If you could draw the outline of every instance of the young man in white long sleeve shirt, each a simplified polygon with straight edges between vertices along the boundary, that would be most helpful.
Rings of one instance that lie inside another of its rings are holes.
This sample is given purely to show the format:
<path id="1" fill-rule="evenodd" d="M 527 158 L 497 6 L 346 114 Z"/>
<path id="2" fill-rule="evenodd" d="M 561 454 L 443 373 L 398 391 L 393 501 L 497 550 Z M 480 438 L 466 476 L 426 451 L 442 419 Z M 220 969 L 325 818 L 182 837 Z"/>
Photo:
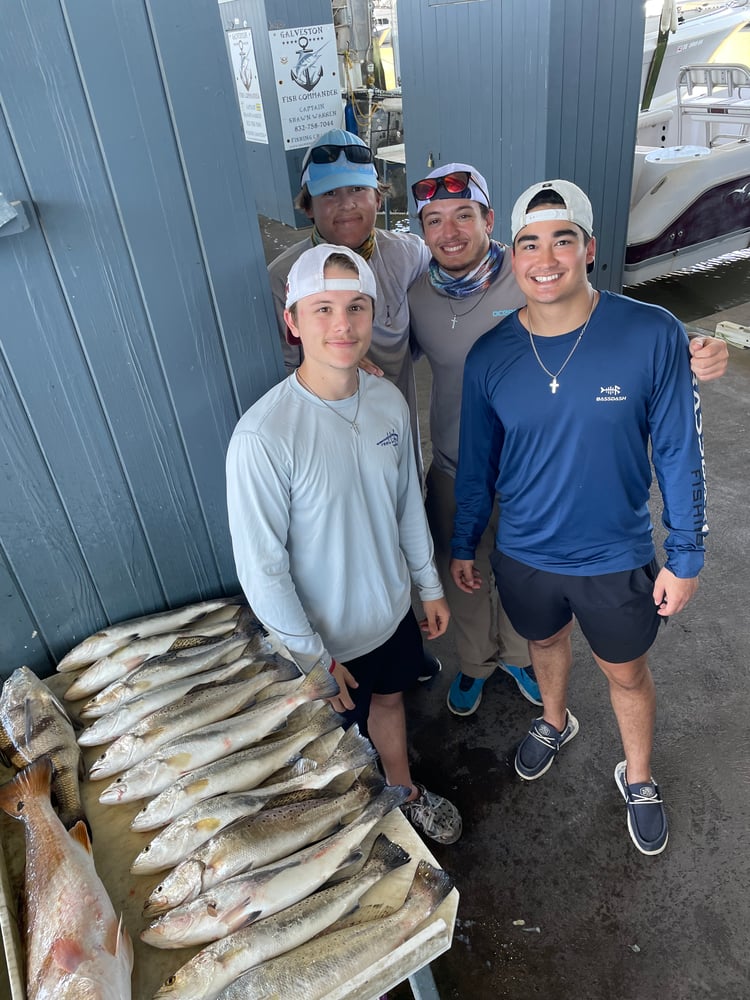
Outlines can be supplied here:
<path id="1" fill-rule="evenodd" d="M 409 786 L 412 794 L 402 809 L 419 831 L 442 843 L 453 843 L 461 835 L 461 817 L 451 802 L 411 782 L 402 691 L 414 684 L 422 665 L 421 632 L 411 607 L 411 586 L 416 586 L 426 615 L 422 628 L 430 639 L 444 633 L 450 616 L 434 561 L 411 439 L 408 406 L 398 390 L 388 382 L 357 369 L 370 346 L 376 281 L 366 261 L 348 248 L 321 244 L 305 252 L 290 269 L 287 285 L 285 319 L 304 347 L 303 364 L 282 383 L 269 391 L 240 419 L 230 443 L 227 460 L 228 512 L 238 576 L 255 614 L 286 646 L 304 671 L 321 661 L 333 674 L 341 691 L 331 702 L 350 724 L 357 722 L 378 750 L 388 783 Z"/>

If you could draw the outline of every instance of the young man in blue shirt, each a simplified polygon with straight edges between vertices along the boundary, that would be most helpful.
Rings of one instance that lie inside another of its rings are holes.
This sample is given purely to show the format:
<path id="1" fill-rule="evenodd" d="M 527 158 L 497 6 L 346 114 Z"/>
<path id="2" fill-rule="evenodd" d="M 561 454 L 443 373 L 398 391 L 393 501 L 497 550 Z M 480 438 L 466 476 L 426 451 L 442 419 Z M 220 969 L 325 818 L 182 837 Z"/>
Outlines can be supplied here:
<path id="1" fill-rule="evenodd" d="M 659 790 L 650 773 L 656 699 L 647 657 L 661 620 L 682 610 L 694 594 L 703 559 L 705 489 L 700 399 L 690 368 L 687 336 L 681 324 L 665 310 L 592 288 L 586 270 L 594 260 L 593 213 L 587 196 L 569 181 L 557 180 L 533 185 L 517 201 L 512 214 L 513 271 L 528 304 L 480 339 L 468 355 L 464 376 L 451 577 L 468 594 L 479 585 L 473 557 L 497 493 L 501 513 L 492 564 L 503 607 L 517 631 L 527 639 L 545 710 L 516 750 L 515 768 L 527 781 L 541 777 L 580 728 L 566 702 L 572 658 L 570 637 L 575 616 L 608 683 L 626 759 L 616 766 L 615 780 L 626 801 L 630 837 L 643 854 L 659 854 L 667 844 L 668 826 Z M 651 476 L 649 446 L 664 502 L 666 565 L 656 564 L 648 505 Z"/>

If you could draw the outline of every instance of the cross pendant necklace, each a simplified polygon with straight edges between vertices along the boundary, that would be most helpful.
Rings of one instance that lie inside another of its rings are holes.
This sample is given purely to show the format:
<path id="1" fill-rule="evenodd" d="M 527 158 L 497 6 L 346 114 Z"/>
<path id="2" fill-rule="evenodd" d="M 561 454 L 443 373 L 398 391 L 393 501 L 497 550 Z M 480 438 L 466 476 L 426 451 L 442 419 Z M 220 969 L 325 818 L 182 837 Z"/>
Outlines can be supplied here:
<path id="1" fill-rule="evenodd" d="M 579 345 L 588 325 L 594 310 L 598 297 L 598 293 L 594 291 L 588 315 L 574 344 L 557 373 L 553 373 L 545 366 L 540 357 L 535 344 L 533 331 L 531 324 L 528 307 L 526 307 L 526 318 L 528 329 L 530 343 L 536 360 L 539 365 L 552 380 L 548 383 L 553 395 L 555 395 L 560 385 L 558 377 L 566 366 Z"/>
<path id="2" fill-rule="evenodd" d="M 488 291 L 490 286 L 488 284 L 481 292 L 481 294 L 474 293 L 465 298 L 475 297 L 475 300 L 471 306 L 463 312 L 457 313 L 454 309 L 451 297 L 447 297 L 450 310 L 452 314 L 451 329 L 455 330 L 457 324 L 459 319 L 467 315 L 480 305 Z"/>

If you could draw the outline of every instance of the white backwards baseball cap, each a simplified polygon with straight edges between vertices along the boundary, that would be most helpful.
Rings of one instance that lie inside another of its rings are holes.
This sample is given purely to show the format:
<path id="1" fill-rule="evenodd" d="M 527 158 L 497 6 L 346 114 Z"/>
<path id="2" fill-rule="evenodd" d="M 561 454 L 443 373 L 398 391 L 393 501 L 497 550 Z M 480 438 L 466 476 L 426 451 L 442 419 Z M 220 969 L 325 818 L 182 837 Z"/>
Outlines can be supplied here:
<path id="1" fill-rule="evenodd" d="M 587 196 L 579 187 L 567 180 L 559 179 L 537 183 L 528 188 L 516 201 L 511 214 L 511 237 L 514 242 L 516 236 L 525 226 L 541 221 L 554 220 L 569 221 L 579 226 L 589 236 L 593 236 L 593 209 Z M 535 197 L 545 191 L 554 192 L 563 199 L 564 204 L 528 212 L 528 206 Z"/>
<path id="2" fill-rule="evenodd" d="M 371 268 L 365 259 L 349 248 L 330 244 L 319 244 L 304 252 L 294 263 L 289 272 L 286 285 L 286 300 L 285 305 L 287 309 L 303 298 L 326 291 L 346 291 L 361 292 L 372 298 L 374 303 L 377 297 L 375 277 Z M 344 255 L 353 262 L 357 270 L 357 276 L 332 278 L 325 276 L 325 266 L 332 254 Z"/>

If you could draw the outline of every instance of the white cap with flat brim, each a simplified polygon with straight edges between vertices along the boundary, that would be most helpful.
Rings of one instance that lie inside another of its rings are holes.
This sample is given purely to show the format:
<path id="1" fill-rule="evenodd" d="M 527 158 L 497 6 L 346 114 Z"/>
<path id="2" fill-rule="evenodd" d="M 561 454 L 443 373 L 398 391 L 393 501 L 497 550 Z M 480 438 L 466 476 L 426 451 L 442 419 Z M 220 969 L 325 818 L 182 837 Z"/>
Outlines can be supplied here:
<path id="1" fill-rule="evenodd" d="M 558 179 L 536 183 L 528 188 L 516 201 L 511 214 L 511 237 L 514 242 L 519 232 L 528 225 L 543 221 L 569 221 L 579 226 L 590 237 L 593 233 L 593 211 L 590 201 L 581 188 L 567 180 Z M 562 198 L 564 204 L 558 206 L 551 203 L 551 207 L 528 212 L 528 208 L 532 200 L 545 192 L 554 192 Z"/>
<path id="2" fill-rule="evenodd" d="M 287 280 L 285 305 L 287 309 L 305 297 L 327 291 L 345 291 L 360 292 L 367 295 L 375 301 L 377 297 L 375 277 L 371 268 L 365 259 L 349 248 L 330 244 L 319 244 L 304 252 L 295 262 L 290 269 Z M 334 278 L 326 277 L 325 272 L 326 265 L 333 254 L 343 255 L 353 262 L 357 270 L 357 278 L 352 274 L 351 278 Z"/>

